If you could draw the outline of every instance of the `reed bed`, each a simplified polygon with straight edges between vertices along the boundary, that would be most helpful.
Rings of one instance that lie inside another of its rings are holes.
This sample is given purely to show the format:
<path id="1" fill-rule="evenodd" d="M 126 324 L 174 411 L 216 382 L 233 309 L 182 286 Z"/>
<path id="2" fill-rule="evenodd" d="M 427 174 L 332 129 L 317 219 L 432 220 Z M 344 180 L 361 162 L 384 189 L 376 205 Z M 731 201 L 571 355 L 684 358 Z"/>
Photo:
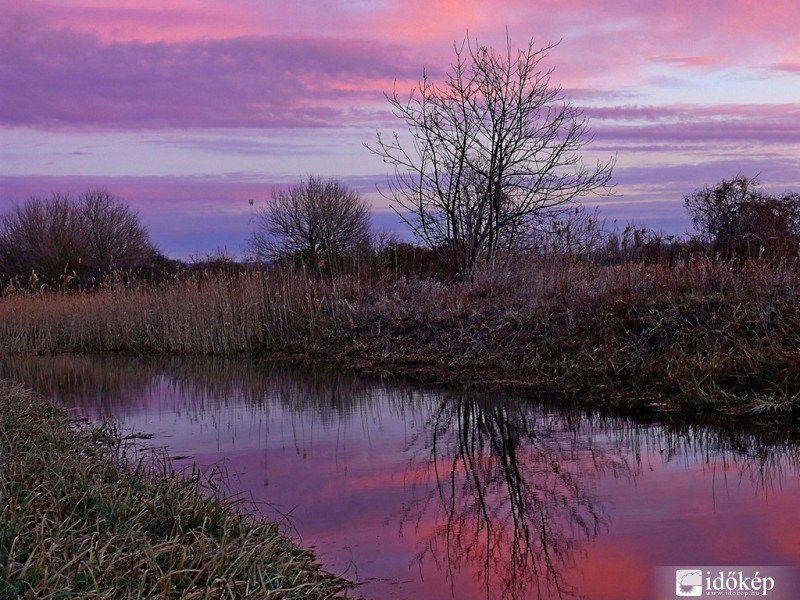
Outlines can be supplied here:
<path id="1" fill-rule="evenodd" d="M 234 500 L 223 498 L 212 481 L 195 472 L 182 474 L 171 471 L 167 461 L 148 453 L 143 459 L 108 426 L 95 427 L 70 421 L 63 411 L 24 389 L 0 381 L 0 598 L 216 598 L 255 598 L 316 599 L 340 597 L 349 586 L 346 581 L 323 572 L 310 552 L 298 548 L 279 531 L 279 525 L 255 517 Z"/>
<path id="2" fill-rule="evenodd" d="M 350 366 L 391 370 L 435 378 L 611 390 L 623 403 L 626 388 L 660 406 L 699 408 L 768 411 L 795 410 L 800 383 L 800 267 L 795 261 L 732 263 L 699 257 L 692 260 L 653 264 L 633 263 L 611 266 L 572 260 L 534 260 L 508 273 L 479 275 L 470 283 L 452 284 L 413 278 L 367 279 L 348 276 L 322 278 L 290 271 L 201 274 L 156 286 L 130 286 L 98 292 L 8 296 L 0 299 L 0 345 L 8 353 L 123 352 L 170 354 L 249 354 L 267 356 L 298 356 L 336 360 Z"/>

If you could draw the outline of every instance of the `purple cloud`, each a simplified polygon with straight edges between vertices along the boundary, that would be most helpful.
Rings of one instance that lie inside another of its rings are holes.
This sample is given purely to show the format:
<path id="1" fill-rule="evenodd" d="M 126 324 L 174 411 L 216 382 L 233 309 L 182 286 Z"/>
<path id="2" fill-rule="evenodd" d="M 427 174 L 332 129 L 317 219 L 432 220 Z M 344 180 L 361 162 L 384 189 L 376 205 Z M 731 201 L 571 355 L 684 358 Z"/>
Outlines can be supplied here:
<path id="1" fill-rule="evenodd" d="M 769 70 L 778 72 L 783 74 L 790 75 L 795 75 L 800 74 L 800 62 L 784 62 L 780 63 L 774 64 L 768 67 Z"/>
<path id="2" fill-rule="evenodd" d="M 381 91 L 395 78 L 411 74 L 401 46 L 357 39 L 338 39 L 307 36 L 274 36 L 203 39 L 181 42 L 106 42 L 91 33 L 48 29 L 32 18 L 7 18 L 0 33 L 0 125 L 46 128 L 98 127 L 103 129 L 332 126 L 347 122 L 364 122 L 374 117 L 368 110 L 370 103 L 382 103 Z"/>
<path id="3" fill-rule="evenodd" d="M 713 142 L 755 143 L 761 145 L 793 143 L 800 141 L 800 104 L 684 106 L 626 106 L 594 107 L 585 109 L 585 115 L 590 118 L 596 139 L 609 148 L 611 141 L 622 143 L 659 143 L 663 144 Z"/>

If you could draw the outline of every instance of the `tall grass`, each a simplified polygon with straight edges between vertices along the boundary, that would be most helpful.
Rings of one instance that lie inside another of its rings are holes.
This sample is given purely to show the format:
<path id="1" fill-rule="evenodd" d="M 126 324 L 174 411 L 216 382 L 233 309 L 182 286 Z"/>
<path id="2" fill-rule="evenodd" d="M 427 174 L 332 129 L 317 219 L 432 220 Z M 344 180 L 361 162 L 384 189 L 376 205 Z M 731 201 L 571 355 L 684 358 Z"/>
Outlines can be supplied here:
<path id="1" fill-rule="evenodd" d="M 3 297 L 0 301 L 0 345 L 8 353 L 119 352 L 183 354 L 223 354 L 298 355 L 338 360 L 353 366 L 387 368 L 442 378 L 521 382 L 576 387 L 610 385 L 619 391 L 632 386 L 646 386 L 652 396 L 665 395 L 688 406 L 792 408 L 800 383 L 800 268 L 796 262 L 738 264 L 700 258 L 659 264 L 628 263 L 611 266 L 573 260 L 533 260 L 518 269 L 500 274 L 478 274 L 472 282 L 446 285 L 430 280 L 403 278 L 367 280 L 349 276 L 321 278 L 294 272 L 199 274 L 157 286 L 131 286 L 99 292 Z"/>
<path id="2" fill-rule="evenodd" d="M 262 521 L 242 510 L 236 501 L 223 499 L 209 480 L 196 473 L 176 474 L 158 457 L 136 458 L 136 454 L 123 446 L 117 434 L 106 426 L 97 428 L 71 423 L 64 412 L 28 391 L 0 381 L 0 597 L 41 598 L 278 598 L 317 599 L 337 597 L 349 584 L 322 571 L 310 553 L 296 547 L 274 523 Z"/>

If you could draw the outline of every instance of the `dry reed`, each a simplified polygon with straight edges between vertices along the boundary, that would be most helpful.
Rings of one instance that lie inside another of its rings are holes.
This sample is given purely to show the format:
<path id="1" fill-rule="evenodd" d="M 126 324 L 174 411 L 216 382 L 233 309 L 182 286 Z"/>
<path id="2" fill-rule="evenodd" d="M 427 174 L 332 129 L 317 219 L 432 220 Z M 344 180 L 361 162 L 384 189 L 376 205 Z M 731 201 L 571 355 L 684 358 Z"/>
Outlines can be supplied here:
<path id="1" fill-rule="evenodd" d="M 354 277 L 318 278 L 295 272 L 198 275 L 158 286 L 118 288 L 100 292 L 3 297 L 0 301 L 0 344 L 7 353 L 120 352 L 175 354 L 251 354 L 332 359 L 355 367 L 382 368 L 440 378 L 490 382 L 499 380 L 577 388 L 610 387 L 618 391 L 635 386 L 670 399 L 670 406 L 740 410 L 763 408 L 793 410 L 800 385 L 800 271 L 796 262 L 739 264 L 700 258 L 666 264 L 627 263 L 613 267 L 567 260 L 530 261 L 526 266 L 504 274 L 480 274 L 470 283 L 446 285 L 433 281 L 408 278 L 364 281 Z"/>

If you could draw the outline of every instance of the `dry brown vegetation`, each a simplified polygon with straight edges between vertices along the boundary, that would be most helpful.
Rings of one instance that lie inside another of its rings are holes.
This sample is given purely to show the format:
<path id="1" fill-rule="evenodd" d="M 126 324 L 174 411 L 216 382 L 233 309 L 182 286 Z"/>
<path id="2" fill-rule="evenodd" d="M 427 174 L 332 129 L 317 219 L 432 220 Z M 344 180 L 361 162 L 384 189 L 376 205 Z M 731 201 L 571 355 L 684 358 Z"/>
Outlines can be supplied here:
<path id="1" fill-rule="evenodd" d="M 298 548 L 280 532 L 277 524 L 253 518 L 235 499 L 224 499 L 208 475 L 172 472 L 167 461 L 152 455 L 139 456 L 124 446 L 118 434 L 107 426 L 92 427 L 71 422 L 63 411 L 30 392 L 3 382 L 0 386 L 0 494 L 0 598 L 249 598 L 320 599 L 337 597 L 349 584 L 322 571 L 311 553 Z"/>
<path id="2" fill-rule="evenodd" d="M 5 296 L 0 301 L 0 344 L 7 353 L 118 352 L 173 354 L 255 354 L 265 356 L 299 356 L 326 359 L 361 368 L 390 370 L 438 379 L 534 385 L 601 393 L 591 395 L 630 404 L 645 396 L 649 405 L 690 408 L 709 406 L 730 411 L 794 409 L 800 384 L 800 266 L 795 262 L 722 262 L 700 257 L 689 260 L 648 264 L 631 262 L 609 266 L 574 260 L 536 260 L 511 272 L 476 276 L 472 282 L 455 284 L 411 278 L 369 279 L 355 276 L 319 277 L 296 271 L 198 273 L 155 286 L 119 286 L 95 292 Z"/>

